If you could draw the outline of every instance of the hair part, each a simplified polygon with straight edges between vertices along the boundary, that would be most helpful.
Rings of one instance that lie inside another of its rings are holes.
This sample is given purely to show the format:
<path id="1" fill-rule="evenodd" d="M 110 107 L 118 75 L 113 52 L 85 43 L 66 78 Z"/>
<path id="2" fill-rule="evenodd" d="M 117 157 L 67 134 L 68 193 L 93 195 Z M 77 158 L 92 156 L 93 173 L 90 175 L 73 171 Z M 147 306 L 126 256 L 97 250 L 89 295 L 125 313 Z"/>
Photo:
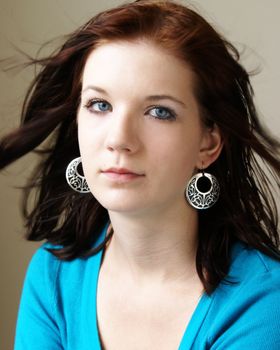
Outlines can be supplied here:
<path id="1" fill-rule="evenodd" d="M 41 155 L 41 159 L 25 188 L 22 205 L 26 226 L 26 239 L 38 241 L 45 239 L 51 243 L 63 246 L 51 252 L 61 259 L 69 260 L 94 254 L 104 247 L 112 232 L 100 246 L 94 249 L 92 247 L 104 225 L 109 219 L 108 213 L 91 194 L 84 195 L 73 192 L 65 182 L 65 170 L 69 162 L 79 154 L 76 117 L 80 102 L 82 73 L 87 58 L 94 49 L 105 42 L 146 39 L 180 58 L 193 70 L 195 77 L 194 92 L 201 110 L 201 116 L 206 126 L 217 125 L 222 133 L 224 145 L 221 155 L 208 169 L 220 181 L 221 193 L 219 201 L 213 208 L 199 212 L 199 242 L 196 261 L 198 273 L 206 291 L 209 295 L 228 274 L 230 262 L 231 247 L 237 239 L 276 259 L 280 259 L 277 209 L 270 185 L 270 180 L 258 158 L 267 166 L 279 190 L 280 164 L 279 157 L 280 143 L 261 125 L 253 100 L 253 91 L 248 74 L 239 62 L 240 57 L 236 48 L 219 34 L 195 11 L 171 1 L 149 1 L 143 0 L 126 4 L 98 14 L 69 36 L 63 46 L 51 56 L 40 59 L 34 59 L 31 63 L 42 67 L 27 93 L 23 107 L 20 127 L 2 139 L 0 143 L 0 169 L 33 150 Z M 37 193 L 36 201 L 33 210 L 27 210 L 28 199 L 33 191 Z M 47 138 L 49 143 L 39 148 Z"/>

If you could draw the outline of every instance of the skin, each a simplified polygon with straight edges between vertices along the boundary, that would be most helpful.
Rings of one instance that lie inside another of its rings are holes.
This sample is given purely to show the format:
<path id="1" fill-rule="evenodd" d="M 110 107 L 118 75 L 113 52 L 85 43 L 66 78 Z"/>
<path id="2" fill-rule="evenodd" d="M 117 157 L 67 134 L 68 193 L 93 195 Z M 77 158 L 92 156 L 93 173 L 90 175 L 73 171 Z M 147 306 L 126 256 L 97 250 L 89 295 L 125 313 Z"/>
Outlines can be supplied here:
<path id="1" fill-rule="evenodd" d="M 189 66 L 177 58 L 148 41 L 131 42 L 120 41 L 102 44 L 90 54 L 85 65 L 82 80 L 81 103 L 77 114 L 79 143 L 84 173 L 93 195 L 108 211 L 114 233 L 104 253 L 99 275 L 97 295 L 97 314 L 100 337 L 106 349 L 164 349 L 178 348 L 181 338 L 202 293 L 203 287 L 196 272 L 195 259 L 197 244 L 198 214 L 185 200 L 185 188 L 190 178 L 199 168 L 206 167 L 217 159 L 223 146 L 218 128 L 207 129 L 201 122 L 198 105 L 193 92 L 193 74 Z M 107 177 L 102 171 L 111 167 L 127 168 L 142 175 L 132 181 L 114 180 Z"/>

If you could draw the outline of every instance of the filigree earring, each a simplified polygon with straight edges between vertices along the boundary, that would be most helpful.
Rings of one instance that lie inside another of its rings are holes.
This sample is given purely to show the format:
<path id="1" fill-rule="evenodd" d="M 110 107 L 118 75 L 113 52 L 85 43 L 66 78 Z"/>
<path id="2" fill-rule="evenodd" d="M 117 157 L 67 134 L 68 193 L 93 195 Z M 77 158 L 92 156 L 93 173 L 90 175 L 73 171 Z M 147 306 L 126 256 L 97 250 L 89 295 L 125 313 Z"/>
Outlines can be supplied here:
<path id="1" fill-rule="evenodd" d="M 88 193 L 91 191 L 90 190 L 86 181 L 85 177 L 78 173 L 78 167 L 81 162 L 81 157 L 79 157 L 72 160 L 67 167 L 65 175 L 66 177 L 67 182 L 71 188 L 77 192 L 82 193 Z"/>
<path id="2" fill-rule="evenodd" d="M 205 173 L 202 169 L 202 172 L 198 173 L 192 177 L 188 183 L 185 194 L 187 199 L 191 206 L 197 209 L 207 209 L 213 206 L 217 201 L 219 197 L 220 191 L 220 187 L 216 177 L 208 173 Z"/>

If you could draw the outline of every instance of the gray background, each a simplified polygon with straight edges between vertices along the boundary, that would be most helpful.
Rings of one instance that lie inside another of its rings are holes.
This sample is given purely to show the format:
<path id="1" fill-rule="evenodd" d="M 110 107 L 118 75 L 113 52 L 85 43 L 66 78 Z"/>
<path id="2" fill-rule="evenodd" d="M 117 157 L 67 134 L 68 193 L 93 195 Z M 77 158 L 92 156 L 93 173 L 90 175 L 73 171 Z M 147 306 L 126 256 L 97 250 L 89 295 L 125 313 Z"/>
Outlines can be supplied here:
<path id="1" fill-rule="evenodd" d="M 279 45 L 280 23 L 279 19 L 280 7 L 280 2 L 276 0 L 261 1 L 257 0 L 237 0 L 233 1 L 219 0 L 201 0 L 197 1 L 180 1 L 184 4 L 192 3 L 209 21 L 241 50 L 246 47 L 243 56 L 243 64 L 250 70 L 261 67 L 261 73 L 251 79 L 256 93 L 256 103 L 265 122 L 274 134 L 279 135 L 280 128 L 279 107 L 279 88 L 280 76 L 279 65 L 280 49 Z M 14 45 L 33 56 L 43 43 L 75 29 L 100 10 L 120 4 L 123 1 L 57 0 L 0 0 L 0 59 L 9 58 L 15 63 L 20 61 Z M 35 157 L 29 154 L 0 174 L 0 221 L 1 225 L 0 244 L 1 291 L 0 306 L 0 348 L 4 350 L 12 349 L 17 310 L 25 271 L 29 260 L 38 244 L 24 241 L 23 237 L 24 229 L 19 209 L 20 191 L 14 188 L 23 184 L 31 169 Z M 34 74 L 32 69 L 21 70 L 3 71 L 4 64 L 0 62 L 0 135 L 3 135 L 17 125 L 24 94 Z M 52 45 L 44 51 L 52 50 L 56 45 Z"/>

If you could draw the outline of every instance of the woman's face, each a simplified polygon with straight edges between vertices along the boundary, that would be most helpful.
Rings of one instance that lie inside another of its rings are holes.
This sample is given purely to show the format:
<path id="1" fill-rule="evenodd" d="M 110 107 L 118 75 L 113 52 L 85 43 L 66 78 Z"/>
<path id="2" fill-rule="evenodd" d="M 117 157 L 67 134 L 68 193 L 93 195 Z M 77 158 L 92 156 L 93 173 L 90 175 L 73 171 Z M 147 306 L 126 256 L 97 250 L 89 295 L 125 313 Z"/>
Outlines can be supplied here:
<path id="1" fill-rule="evenodd" d="M 101 204 L 110 211 L 125 212 L 132 214 L 151 213 L 174 207 L 187 206 L 184 194 L 185 187 L 196 168 L 206 167 L 217 158 L 220 147 L 220 138 L 217 129 L 210 130 L 204 127 L 201 122 L 198 105 L 193 93 L 193 73 L 186 64 L 148 41 L 128 42 L 121 41 L 110 43 L 105 43 L 94 50 L 87 59 L 82 79 L 81 104 L 78 111 L 78 135 L 84 173 L 92 193 Z M 107 170 L 111 168 L 124 168 L 137 175 L 121 174 Z"/>

